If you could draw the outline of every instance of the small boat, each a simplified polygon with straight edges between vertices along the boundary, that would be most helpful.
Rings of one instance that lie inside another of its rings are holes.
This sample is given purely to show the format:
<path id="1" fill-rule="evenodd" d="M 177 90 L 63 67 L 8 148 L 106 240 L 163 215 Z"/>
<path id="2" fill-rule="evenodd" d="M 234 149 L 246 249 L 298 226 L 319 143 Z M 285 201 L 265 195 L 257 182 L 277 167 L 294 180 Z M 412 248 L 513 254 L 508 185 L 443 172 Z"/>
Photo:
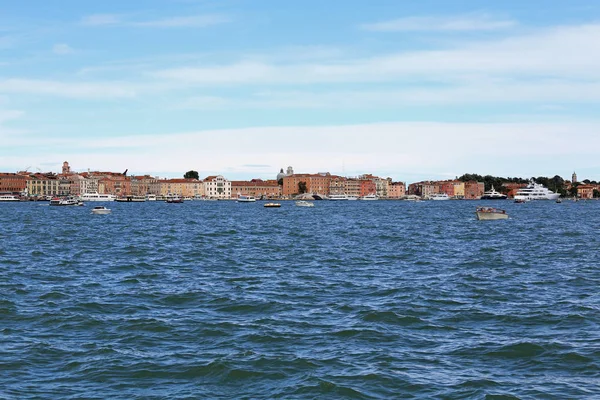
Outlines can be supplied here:
<path id="1" fill-rule="evenodd" d="M 94 214 L 104 215 L 105 214 L 109 214 L 111 213 L 111 209 L 109 209 L 103 206 L 96 206 L 92 209 L 91 213 Z"/>
<path id="2" fill-rule="evenodd" d="M 157 200 L 157 196 L 154 194 L 147 194 L 145 197 L 146 201 L 155 201 Z"/>
<path id="3" fill-rule="evenodd" d="M 279 203 L 265 203 L 264 206 L 266 208 L 277 208 L 281 207 L 281 204 Z"/>
<path id="4" fill-rule="evenodd" d="M 522 198 L 517 198 L 513 201 L 516 203 L 526 203 L 528 200 L 529 202 L 529 200 Z"/>
<path id="5" fill-rule="evenodd" d="M 329 194 L 328 200 L 333 201 L 339 201 L 348 200 L 348 196 L 345 194 L 331 194 L 330 196 Z"/>
<path id="6" fill-rule="evenodd" d="M 360 197 L 360 200 L 365 201 L 372 201 L 379 200 L 379 198 L 375 193 L 371 193 L 364 196 Z"/>
<path id="7" fill-rule="evenodd" d="M 300 200 L 295 202 L 295 205 L 299 207 L 314 207 L 314 203 L 307 201 L 303 200 Z"/>
<path id="8" fill-rule="evenodd" d="M 508 215 L 505 210 L 498 209 L 491 207 L 478 207 L 476 210 L 476 216 L 478 220 L 497 220 L 508 219 Z"/>
<path id="9" fill-rule="evenodd" d="M 237 202 L 240 203 L 256 202 L 256 198 L 252 196 L 240 195 L 238 195 Z"/>
<path id="10" fill-rule="evenodd" d="M 177 204 L 185 202 L 183 201 L 185 200 L 181 197 L 177 196 L 175 196 L 167 198 L 166 203 L 175 203 Z"/>
<path id="11" fill-rule="evenodd" d="M 348 196 L 347 200 L 352 201 L 360 200 L 359 199 L 359 197 L 355 196 Z"/>
<path id="12" fill-rule="evenodd" d="M 556 201 L 556 203 L 560 203 L 558 204 L 562 203 L 562 201 L 559 197 Z"/>
<path id="13" fill-rule="evenodd" d="M 449 200 L 450 198 L 447 193 L 435 193 L 430 195 L 430 200 L 440 201 Z"/>
<path id="14" fill-rule="evenodd" d="M 81 206 L 85 204 L 80 200 L 75 199 L 70 197 L 64 198 L 54 197 L 50 202 L 50 206 Z"/>

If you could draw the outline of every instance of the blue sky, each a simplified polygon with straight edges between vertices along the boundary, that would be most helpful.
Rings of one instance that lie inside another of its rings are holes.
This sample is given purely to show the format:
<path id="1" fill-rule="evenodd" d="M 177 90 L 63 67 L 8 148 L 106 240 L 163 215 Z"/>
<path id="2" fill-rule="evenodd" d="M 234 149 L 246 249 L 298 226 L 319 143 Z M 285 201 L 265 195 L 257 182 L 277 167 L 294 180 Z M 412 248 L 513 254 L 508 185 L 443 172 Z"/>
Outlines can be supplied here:
<path id="1" fill-rule="evenodd" d="M 384 1 L 166 0 L 89 2 L 61 0 L 59 8 L 54 2 L 29 0 L 22 2 L 0 1 L 0 171 L 33 170 L 58 170 L 65 159 L 77 170 L 98 169 L 177 176 L 192 168 L 204 175 L 219 173 L 233 179 L 274 176 L 282 166 L 293 165 L 298 172 L 328 171 L 348 175 L 371 172 L 403 181 L 452 177 L 467 172 L 523 177 L 558 174 L 568 178 L 574 169 L 581 178 L 600 179 L 600 163 L 596 156 L 600 143 L 600 3 L 585 1 L 506 1 L 487 4 L 480 1 Z"/>

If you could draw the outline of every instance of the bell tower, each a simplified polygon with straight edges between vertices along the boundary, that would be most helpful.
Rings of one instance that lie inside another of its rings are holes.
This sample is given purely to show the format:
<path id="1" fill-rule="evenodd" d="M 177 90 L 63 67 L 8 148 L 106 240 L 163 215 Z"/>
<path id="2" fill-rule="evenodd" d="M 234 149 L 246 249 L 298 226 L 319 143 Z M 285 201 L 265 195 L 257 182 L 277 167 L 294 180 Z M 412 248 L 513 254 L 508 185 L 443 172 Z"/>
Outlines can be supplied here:
<path id="1" fill-rule="evenodd" d="M 572 178 L 572 182 L 573 184 L 578 182 L 576 173 L 574 172 L 573 171 Z"/>
<path id="2" fill-rule="evenodd" d="M 62 174 L 69 174 L 71 172 L 69 164 L 66 160 L 65 162 L 63 162 L 62 170 Z"/>

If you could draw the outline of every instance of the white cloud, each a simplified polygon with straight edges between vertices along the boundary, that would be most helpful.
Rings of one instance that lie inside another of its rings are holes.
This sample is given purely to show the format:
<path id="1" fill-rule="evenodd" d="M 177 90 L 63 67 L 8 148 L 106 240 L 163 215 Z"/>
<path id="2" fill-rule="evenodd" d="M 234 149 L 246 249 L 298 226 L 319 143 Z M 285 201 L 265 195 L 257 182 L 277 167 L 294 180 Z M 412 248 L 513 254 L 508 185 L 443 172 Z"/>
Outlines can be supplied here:
<path id="1" fill-rule="evenodd" d="M 69 46 L 69 45 L 62 43 L 60 44 L 55 44 L 52 49 L 53 53 L 57 54 L 58 55 L 63 55 L 70 54 L 74 52 L 74 49 Z"/>
<path id="2" fill-rule="evenodd" d="M 103 99 L 110 98 L 130 98 L 136 95 L 135 90 L 125 84 L 120 83 L 108 82 L 97 83 L 95 82 L 65 82 L 45 80 L 21 79 L 7 79 L 5 80 L 0 80 L 0 93 L 47 95 L 60 97 L 75 98 Z"/>
<path id="3" fill-rule="evenodd" d="M 83 17 L 80 22 L 82 25 L 91 26 L 121 26 L 159 28 L 175 28 L 192 27 L 201 28 L 220 24 L 230 22 L 232 19 L 224 15 L 214 14 L 183 16 L 178 16 L 154 20 L 140 21 L 127 20 L 123 15 L 109 14 L 97 14 Z"/>
<path id="4" fill-rule="evenodd" d="M 499 19 L 487 14 L 469 14 L 458 16 L 444 16 L 408 17 L 391 20 L 368 24 L 360 25 L 363 30 L 387 32 L 426 31 L 463 32 L 468 31 L 489 31 L 510 28 L 516 26 L 516 21 L 509 19 Z"/>
<path id="5" fill-rule="evenodd" d="M 230 22 L 231 18 L 221 15 L 197 15 L 195 16 L 188 16 L 167 18 L 158 20 L 138 22 L 133 22 L 129 24 L 133 26 L 144 27 L 170 28 L 189 27 L 205 27 Z"/>
<path id="6" fill-rule="evenodd" d="M 83 17 L 80 22 L 82 25 L 91 26 L 118 25 L 117 24 L 121 23 L 121 16 L 114 14 L 96 14 Z"/>
<path id="7" fill-rule="evenodd" d="M 471 79 L 478 76 L 490 77 L 523 76 L 528 78 L 545 77 L 580 79 L 600 79 L 600 24 L 555 28 L 532 34 L 492 40 L 465 43 L 449 49 L 405 52 L 369 58 L 343 59 L 336 62 L 281 64 L 244 60 L 231 64 L 170 68 L 149 73 L 154 77 L 201 85 L 262 85 L 266 84 L 287 85 L 298 85 L 324 83 L 374 82 L 413 82 L 417 79 L 426 79 L 433 82 L 444 82 Z"/>
<path id="8" fill-rule="evenodd" d="M 252 173 L 245 165 L 257 163 L 276 166 L 293 165 L 298 172 L 328 171 L 340 174 L 342 164 L 347 171 L 360 171 L 391 175 L 398 180 L 409 174 L 421 173 L 434 177 L 449 171 L 475 171 L 492 174 L 525 176 L 561 173 L 556 161 L 558 156 L 567 169 L 594 165 L 595 151 L 600 145 L 599 123 L 458 123 L 405 122 L 357 125 L 303 127 L 299 126 L 266 127 L 130 136 L 96 139 L 47 139 L 31 143 L 28 156 L 13 159 L 16 166 L 29 162 L 37 165 L 51 160 L 56 154 L 47 150 L 53 146 L 60 149 L 61 157 L 82 169 L 90 168 L 147 172 L 162 171 L 178 175 L 190 169 L 225 173 L 231 178 Z M 215 148 L 227 149 L 222 152 L 214 152 Z M 586 146 L 571 146 L 579 142 Z"/>

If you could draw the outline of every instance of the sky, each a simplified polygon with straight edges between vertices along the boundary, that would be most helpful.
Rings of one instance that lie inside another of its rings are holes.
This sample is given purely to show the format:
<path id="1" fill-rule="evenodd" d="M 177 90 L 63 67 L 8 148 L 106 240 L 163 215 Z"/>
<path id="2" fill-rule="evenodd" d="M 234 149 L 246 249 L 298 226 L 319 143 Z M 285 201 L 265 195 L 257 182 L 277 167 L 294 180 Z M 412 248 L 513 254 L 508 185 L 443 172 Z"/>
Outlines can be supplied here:
<path id="1" fill-rule="evenodd" d="M 600 180 L 600 3 L 583 0 L 509 0 L 490 2 L 463 0 L 127 0 L 80 1 L 0 0 L 0 171 L 59 171 L 64 160 L 76 171 L 99 170 L 176 177 L 191 169 L 205 176 L 219 173 L 230 179 L 274 178 L 281 168 L 294 167 L 295 172 L 327 172 L 349 176 L 370 173 L 399 180 L 446 179 L 468 173 L 526 177 L 560 175 L 568 179 L 575 170 L 580 179 Z"/>

